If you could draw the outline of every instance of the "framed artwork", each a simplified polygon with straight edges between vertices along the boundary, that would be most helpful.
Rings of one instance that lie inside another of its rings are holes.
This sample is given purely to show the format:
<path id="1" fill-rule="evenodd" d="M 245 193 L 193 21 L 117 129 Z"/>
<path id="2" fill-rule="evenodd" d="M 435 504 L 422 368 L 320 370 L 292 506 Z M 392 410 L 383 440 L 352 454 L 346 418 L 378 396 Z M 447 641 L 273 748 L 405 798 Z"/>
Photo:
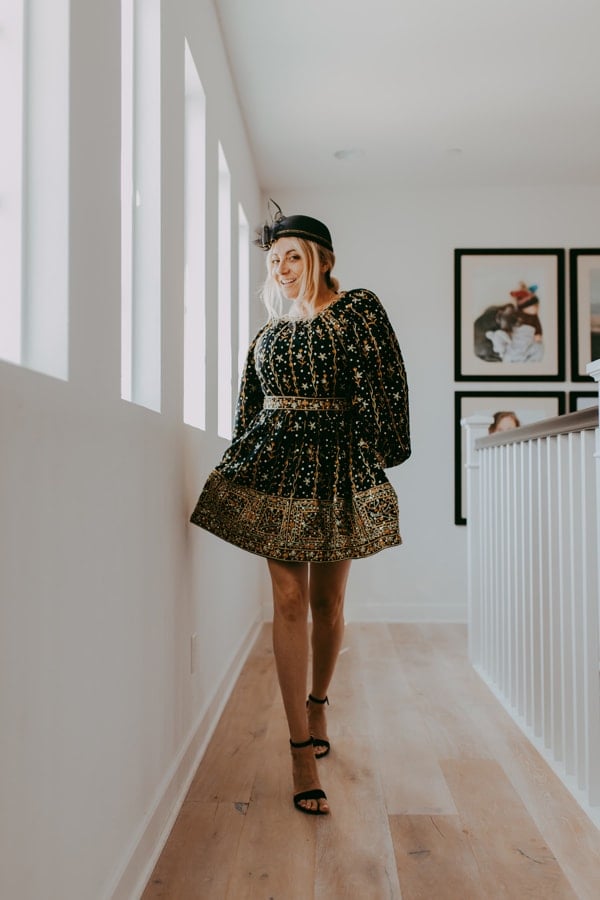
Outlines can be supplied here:
<path id="1" fill-rule="evenodd" d="M 475 415 L 489 416 L 495 420 L 497 431 L 528 425 L 541 420 L 563 414 L 565 410 L 565 392 L 491 391 L 455 392 L 455 461 L 455 525 L 466 525 L 466 480 L 464 476 L 466 457 L 466 445 L 465 432 L 460 423 L 463 418 Z"/>
<path id="2" fill-rule="evenodd" d="M 571 343 L 572 381 L 593 381 L 586 373 L 586 365 L 591 361 L 600 358 L 600 249 L 581 249 L 570 249 L 569 258 L 571 325 Z"/>
<path id="3" fill-rule="evenodd" d="M 456 249 L 454 253 L 455 323 L 455 381 L 564 381 L 564 249 Z"/>
<path id="4" fill-rule="evenodd" d="M 599 398 L 598 390 L 592 391 L 570 392 L 569 395 L 569 412 L 573 412 L 594 406 L 598 406 Z"/>

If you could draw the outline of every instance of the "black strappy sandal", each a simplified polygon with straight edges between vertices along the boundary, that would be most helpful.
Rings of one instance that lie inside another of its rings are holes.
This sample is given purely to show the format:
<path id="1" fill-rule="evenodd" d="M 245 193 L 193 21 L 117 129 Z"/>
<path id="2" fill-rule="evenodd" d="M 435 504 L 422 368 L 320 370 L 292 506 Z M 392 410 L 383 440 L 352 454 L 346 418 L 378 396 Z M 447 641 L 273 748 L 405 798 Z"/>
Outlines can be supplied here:
<path id="1" fill-rule="evenodd" d="M 326 739 L 312 736 L 313 742 L 316 748 L 321 747 L 326 748 L 321 752 L 315 752 L 315 758 L 319 759 L 327 756 L 330 751 L 331 743 Z M 319 699 L 310 694 L 309 695 L 306 706 L 309 707 L 309 701 L 321 705 L 325 704 L 329 705 L 329 701 L 327 696 L 323 699 Z"/>
<path id="2" fill-rule="evenodd" d="M 330 810 L 322 810 L 318 805 L 316 809 L 307 808 L 301 805 L 301 801 L 308 800 L 318 800 L 322 799 L 327 800 L 327 796 L 323 790 L 319 788 L 309 790 L 300 792 L 293 796 L 293 802 L 296 809 L 306 814 L 313 815 L 328 815 Z M 313 745 L 313 740 L 311 736 L 307 741 L 295 743 L 290 738 L 290 744 L 293 749 L 301 749 Z"/>

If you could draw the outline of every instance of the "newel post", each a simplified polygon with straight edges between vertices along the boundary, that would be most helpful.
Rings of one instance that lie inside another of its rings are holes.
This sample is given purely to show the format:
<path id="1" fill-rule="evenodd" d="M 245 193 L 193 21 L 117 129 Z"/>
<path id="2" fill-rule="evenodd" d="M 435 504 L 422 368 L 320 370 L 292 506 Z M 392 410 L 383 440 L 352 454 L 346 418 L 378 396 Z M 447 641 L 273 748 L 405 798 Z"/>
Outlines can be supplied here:
<path id="1" fill-rule="evenodd" d="M 588 363 L 586 367 L 587 374 L 593 378 L 596 382 L 598 387 L 600 388 L 600 359 Z M 600 449 L 597 442 L 596 450 L 597 454 Z M 598 431 L 597 436 L 598 438 Z"/>
<path id="2" fill-rule="evenodd" d="M 473 665 L 479 664 L 482 641 L 481 628 L 481 589 L 482 585 L 481 574 L 481 543 L 480 476 L 480 470 L 478 454 L 475 448 L 475 441 L 488 434 L 488 428 L 493 420 L 490 416 L 474 415 L 461 420 L 461 426 L 465 429 L 466 443 L 466 451 L 465 474 L 466 478 L 467 556 L 468 641 L 469 657 Z"/>

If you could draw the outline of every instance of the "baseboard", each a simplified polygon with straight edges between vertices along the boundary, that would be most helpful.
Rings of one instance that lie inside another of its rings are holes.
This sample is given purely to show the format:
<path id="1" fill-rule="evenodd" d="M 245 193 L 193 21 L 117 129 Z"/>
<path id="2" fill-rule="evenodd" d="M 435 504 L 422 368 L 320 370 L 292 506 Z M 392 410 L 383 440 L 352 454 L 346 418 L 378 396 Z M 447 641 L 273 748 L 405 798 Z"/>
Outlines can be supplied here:
<path id="1" fill-rule="evenodd" d="M 216 687 L 212 698 L 201 711 L 180 752 L 167 772 L 158 789 L 152 806 L 133 839 L 110 889 L 103 894 L 105 900 L 136 900 L 141 896 L 167 840 L 195 774 L 262 624 L 262 616 L 259 615 L 241 642 L 222 680 Z"/>
<path id="2" fill-rule="evenodd" d="M 345 619 L 347 623 L 355 622 L 366 623 L 417 623 L 422 622 L 441 623 L 454 623 L 467 624 L 467 605 L 457 604 L 385 604 L 348 602 L 345 607 Z M 272 608 L 270 604 L 264 603 L 262 609 L 263 619 L 266 623 L 272 620 Z"/>
<path id="3" fill-rule="evenodd" d="M 455 604 L 388 604 L 366 603 L 347 603 L 345 610 L 345 617 L 347 622 L 376 623 L 417 623 L 422 622 L 441 623 L 467 623 L 467 610 L 466 606 Z"/>

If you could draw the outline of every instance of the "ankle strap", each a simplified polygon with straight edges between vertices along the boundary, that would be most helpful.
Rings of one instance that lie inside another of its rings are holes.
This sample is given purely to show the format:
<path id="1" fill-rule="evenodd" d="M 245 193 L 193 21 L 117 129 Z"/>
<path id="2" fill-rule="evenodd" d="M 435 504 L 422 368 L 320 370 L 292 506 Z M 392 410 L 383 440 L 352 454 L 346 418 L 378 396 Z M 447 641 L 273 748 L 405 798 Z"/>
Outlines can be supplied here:
<path id="1" fill-rule="evenodd" d="M 313 744 L 313 738 L 309 737 L 307 741 L 301 742 L 293 742 L 290 738 L 290 744 L 292 748 L 304 748 L 309 746 Z"/>
<path id="2" fill-rule="evenodd" d="M 328 706 L 329 704 L 328 696 L 327 696 L 323 699 L 319 699 L 315 697 L 311 694 L 310 693 L 308 698 L 311 702 L 319 704 L 323 704 L 327 703 Z"/>

